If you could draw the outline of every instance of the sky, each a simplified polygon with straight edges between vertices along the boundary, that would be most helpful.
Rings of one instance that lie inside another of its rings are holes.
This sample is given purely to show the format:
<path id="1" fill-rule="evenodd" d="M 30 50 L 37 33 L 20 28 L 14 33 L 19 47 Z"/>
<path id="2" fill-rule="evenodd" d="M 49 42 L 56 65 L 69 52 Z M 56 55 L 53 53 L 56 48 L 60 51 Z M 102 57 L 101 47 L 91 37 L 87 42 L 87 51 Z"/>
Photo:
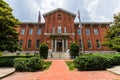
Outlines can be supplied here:
<path id="1" fill-rule="evenodd" d="M 44 19 L 42 15 L 48 12 L 57 8 L 62 8 L 73 13 L 77 15 L 79 9 L 80 11 L 81 21 L 84 22 L 109 22 L 113 21 L 113 16 L 119 12 L 120 12 L 120 0 L 5 0 L 13 10 L 13 12 L 14 16 L 20 20 L 22 22 L 37 22 L 38 20 L 38 14 L 39 10 L 41 12 L 42 22 L 44 22 Z M 75 19 L 75 22 L 78 22 L 77 16 Z"/>

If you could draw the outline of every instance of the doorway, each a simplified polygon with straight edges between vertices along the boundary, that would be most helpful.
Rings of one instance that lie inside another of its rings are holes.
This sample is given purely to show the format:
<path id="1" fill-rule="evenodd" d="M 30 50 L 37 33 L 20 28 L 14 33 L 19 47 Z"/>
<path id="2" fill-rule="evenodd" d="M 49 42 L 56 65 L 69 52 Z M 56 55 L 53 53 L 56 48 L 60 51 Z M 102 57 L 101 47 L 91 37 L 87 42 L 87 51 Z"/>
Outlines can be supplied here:
<path id="1" fill-rule="evenodd" d="M 62 52 L 62 40 L 57 40 L 57 50 L 58 52 Z"/>

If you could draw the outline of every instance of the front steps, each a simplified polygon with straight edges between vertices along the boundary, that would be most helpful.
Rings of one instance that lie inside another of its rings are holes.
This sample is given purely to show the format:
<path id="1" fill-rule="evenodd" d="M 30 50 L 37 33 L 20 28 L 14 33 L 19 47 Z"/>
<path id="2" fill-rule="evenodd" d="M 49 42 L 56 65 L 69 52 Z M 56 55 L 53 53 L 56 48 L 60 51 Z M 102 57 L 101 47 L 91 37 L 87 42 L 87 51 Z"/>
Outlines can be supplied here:
<path id="1" fill-rule="evenodd" d="M 48 55 L 48 59 L 70 59 L 70 54 L 69 54 L 65 52 L 51 52 L 53 53 Z"/>

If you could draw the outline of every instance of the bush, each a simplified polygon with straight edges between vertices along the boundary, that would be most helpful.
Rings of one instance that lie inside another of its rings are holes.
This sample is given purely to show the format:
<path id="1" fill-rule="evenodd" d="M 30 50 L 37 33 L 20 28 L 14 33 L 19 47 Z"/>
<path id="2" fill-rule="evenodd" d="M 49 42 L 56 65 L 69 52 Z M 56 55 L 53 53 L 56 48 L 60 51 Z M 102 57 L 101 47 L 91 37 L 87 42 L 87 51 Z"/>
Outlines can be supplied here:
<path id="1" fill-rule="evenodd" d="M 27 58 L 32 56 L 1 56 L 0 59 L 0 67 L 13 67 L 14 65 L 14 59 L 17 58 Z"/>
<path id="2" fill-rule="evenodd" d="M 42 43 L 40 46 L 40 52 L 39 50 L 40 56 L 41 57 L 47 59 L 48 53 L 48 45 L 46 43 Z"/>
<path id="3" fill-rule="evenodd" d="M 17 71 L 33 71 L 42 70 L 43 68 L 43 61 L 38 57 L 33 57 L 29 58 L 16 58 L 14 61 L 15 65 L 14 63 L 14 66 Z"/>
<path id="4" fill-rule="evenodd" d="M 81 56 L 80 56 L 75 59 L 74 61 L 75 65 L 78 69 L 79 70 L 103 70 L 109 67 L 112 67 L 116 65 L 120 65 L 120 55 L 119 54 L 115 55 L 117 54 L 112 55 L 114 54 L 89 54 Z"/>
<path id="5" fill-rule="evenodd" d="M 70 53 L 71 57 L 75 58 L 76 57 L 79 55 L 79 47 L 76 43 L 72 43 L 70 46 Z"/>

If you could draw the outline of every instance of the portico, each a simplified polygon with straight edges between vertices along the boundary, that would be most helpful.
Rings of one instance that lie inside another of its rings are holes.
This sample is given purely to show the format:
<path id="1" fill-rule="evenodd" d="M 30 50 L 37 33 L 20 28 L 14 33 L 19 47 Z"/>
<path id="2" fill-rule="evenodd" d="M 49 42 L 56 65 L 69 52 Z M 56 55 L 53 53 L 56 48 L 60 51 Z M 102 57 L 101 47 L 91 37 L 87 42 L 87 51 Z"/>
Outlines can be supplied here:
<path id="1" fill-rule="evenodd" d="M 66 39 L 52 39 L 52 43 L 51 41 L 52 45 L 51 43 L 51 48 L 53 52 L 66 52 L 66 51 L 68 48 L 68 40 Z"/>

